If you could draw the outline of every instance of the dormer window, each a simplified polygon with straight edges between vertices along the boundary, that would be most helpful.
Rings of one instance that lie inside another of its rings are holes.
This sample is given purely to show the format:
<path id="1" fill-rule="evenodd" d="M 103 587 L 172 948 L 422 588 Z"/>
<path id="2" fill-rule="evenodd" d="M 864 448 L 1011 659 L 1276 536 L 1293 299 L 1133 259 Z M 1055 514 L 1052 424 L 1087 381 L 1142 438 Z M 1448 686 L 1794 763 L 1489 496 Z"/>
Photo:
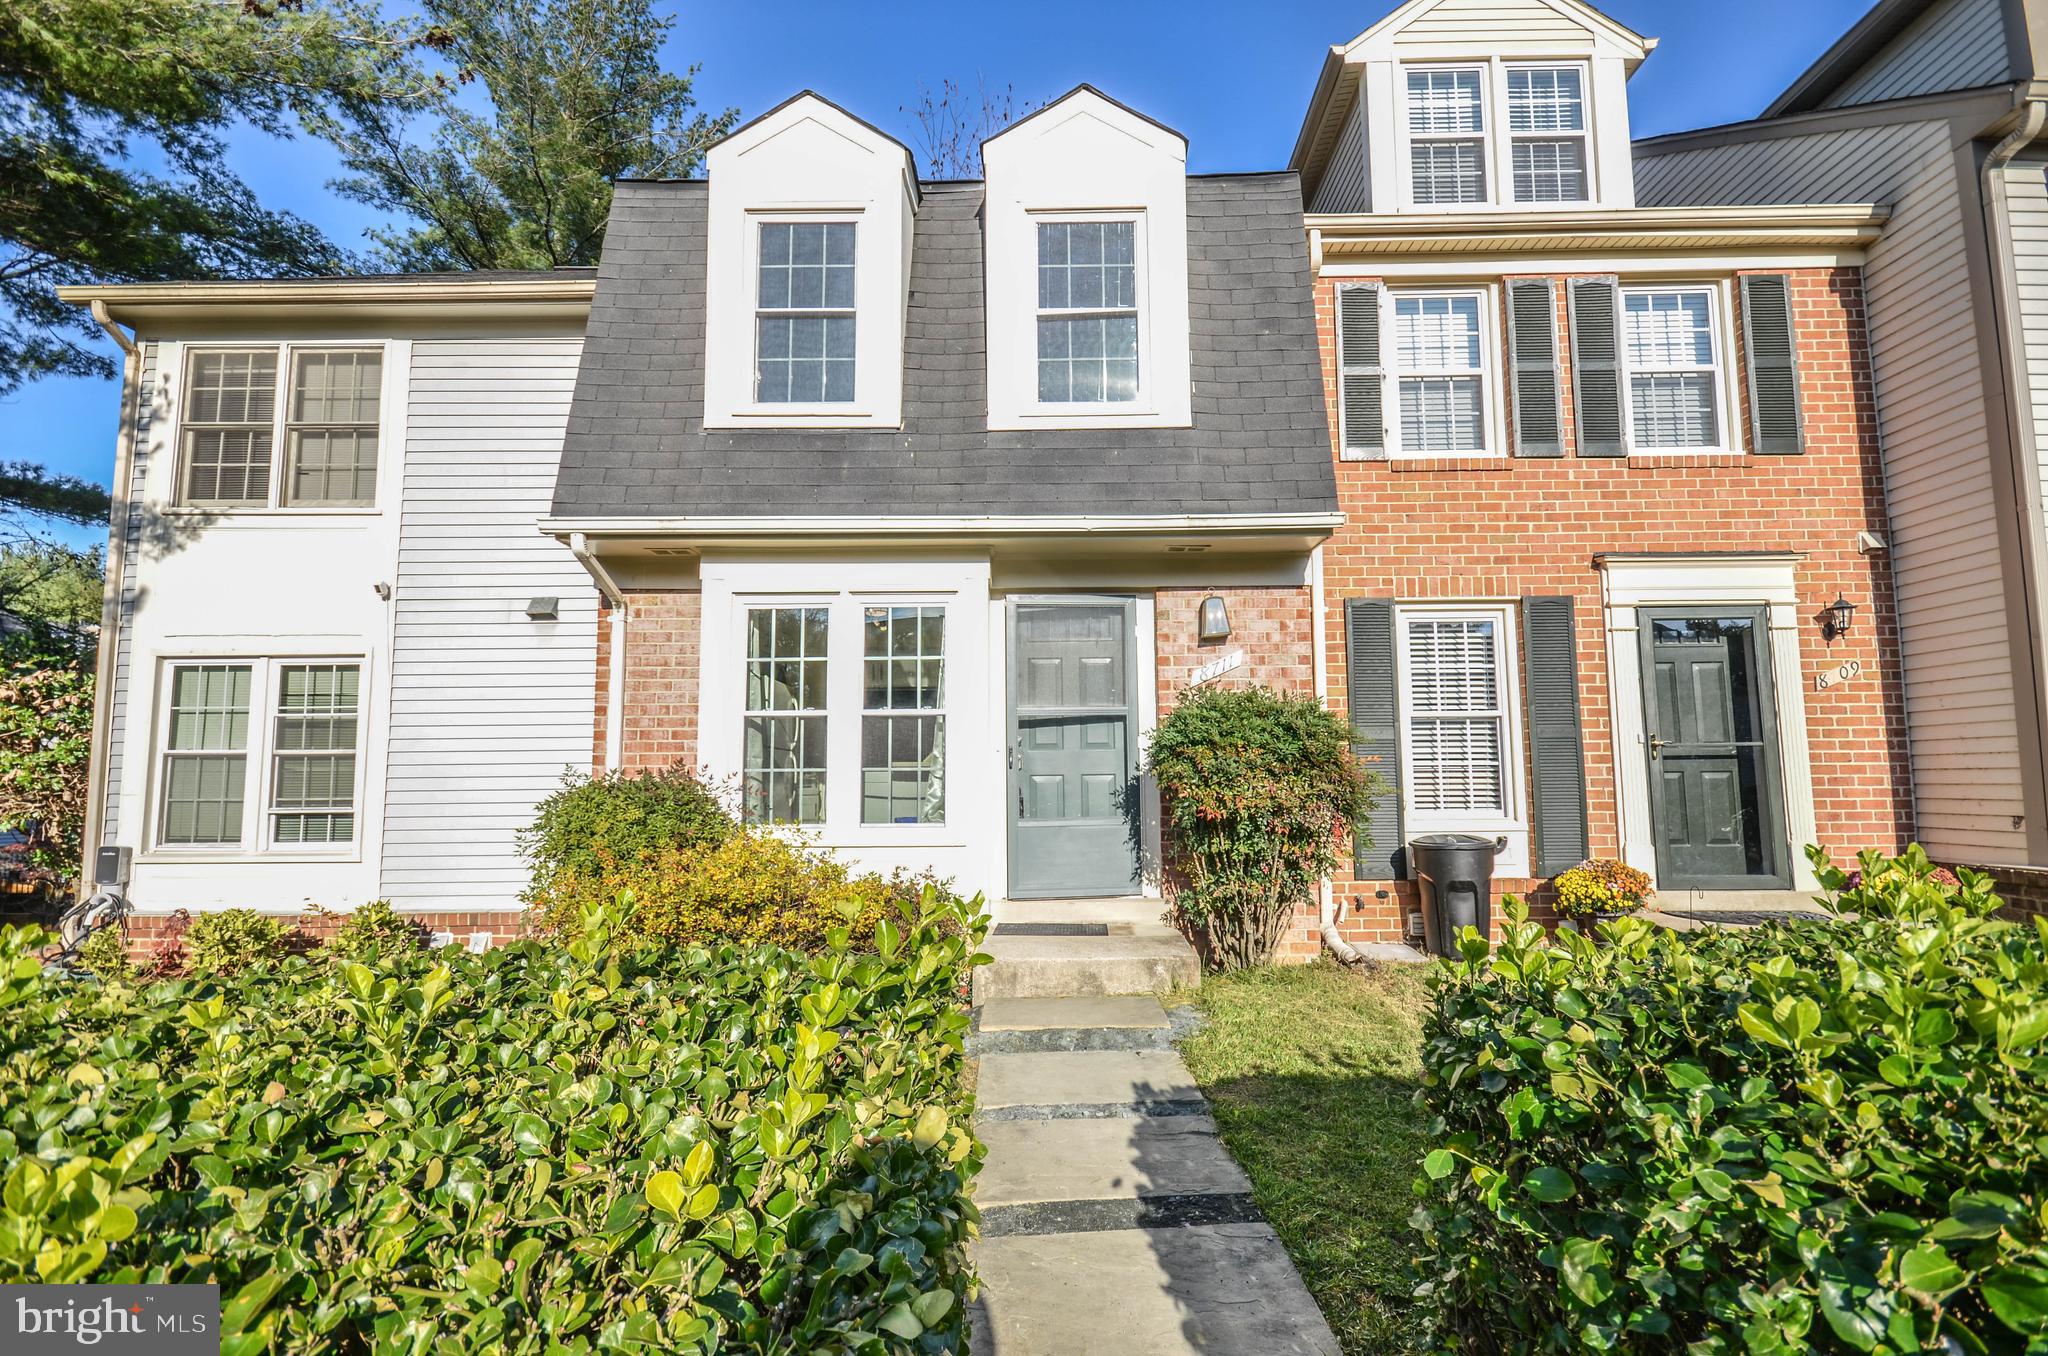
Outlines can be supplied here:
<path id="1" fill-rule="evenodd" d="M 1037 385 L 1040 404 L 1091 404 L 1131 402 L 1137 399 L 1139 382 L 1139 315 L 1135 221 L 1046 221 L 1038 224 Z"/>
<path id="2" fill-rule="evenodd" d="M 761 222 L 759 232 L 756 399 L 760 405 L 851 403 L 855 398 L 855 281 L 856 227 L 854 222 Z"/>
<path id="3" fill-rule="evenodd" d="M 1407 75 L 1408 113 L 1414 202 L 1429 205 L 1479 203 L 1486 200 L 1484 72 L 1481 68 L 1430 67 L 1410 70 Z"/>
<path id="4" fill-rule="evenodd" d="M 1508 68 L 1507 79 L 1512 190 L 1517 203 L 1579 203 L 1587 199 L 1587 160 L 1585 104 L 1582 68 L 1575 66 Z"/>

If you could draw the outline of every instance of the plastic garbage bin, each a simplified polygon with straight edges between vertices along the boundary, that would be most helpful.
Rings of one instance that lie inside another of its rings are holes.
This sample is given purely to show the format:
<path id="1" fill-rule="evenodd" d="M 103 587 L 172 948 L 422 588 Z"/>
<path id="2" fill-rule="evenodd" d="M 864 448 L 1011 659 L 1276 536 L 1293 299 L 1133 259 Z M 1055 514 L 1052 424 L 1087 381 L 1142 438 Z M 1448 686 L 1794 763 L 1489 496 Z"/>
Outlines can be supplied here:
<path id="1" fill-rule="evenodd" d="M 1437 834 L 1409 841 L 1410 859 L 1419 890 L 1426 951 L 1437 956 L 1456 957 L 1458 937 L 1468 925 L 1489 936 L 1491 921 L 1491 882 L 1496 855 L 1505 845 L 1505 840 L 1464 834 Z"/>

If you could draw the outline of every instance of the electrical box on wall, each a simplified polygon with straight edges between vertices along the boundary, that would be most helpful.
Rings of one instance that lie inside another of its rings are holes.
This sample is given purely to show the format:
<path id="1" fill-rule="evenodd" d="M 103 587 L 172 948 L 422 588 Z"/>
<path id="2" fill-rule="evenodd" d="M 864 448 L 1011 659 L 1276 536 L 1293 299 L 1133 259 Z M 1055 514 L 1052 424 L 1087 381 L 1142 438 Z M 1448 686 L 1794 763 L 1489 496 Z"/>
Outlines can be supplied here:
<path id="1" fill-rule="evenodd" d="M 126 886 L 130 881 L 132 858 L 132 849 L 124 846 L 102 846 L 97 850 L 94 873 L 94 884 L 102 886 Z"/>

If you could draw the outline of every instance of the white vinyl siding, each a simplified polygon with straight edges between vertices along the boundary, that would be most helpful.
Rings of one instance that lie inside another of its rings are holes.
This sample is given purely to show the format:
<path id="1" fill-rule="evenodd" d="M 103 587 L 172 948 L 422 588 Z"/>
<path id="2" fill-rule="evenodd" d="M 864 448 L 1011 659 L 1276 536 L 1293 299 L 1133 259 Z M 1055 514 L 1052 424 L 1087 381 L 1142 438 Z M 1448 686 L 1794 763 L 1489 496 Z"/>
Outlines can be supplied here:
<path id="1" fill-rule="evenodd" d="M 121 785 L 131 727 L 128 714 L 132 688 L 131 665 L 134 608 L 139 595 L 136 562 L 141 552 L 145 526 L 150 516 L 145 489 L 152 460 L 151 451 L 156 424 L 155 403 L 148 393 L 155 392 L 162 361 L 162 344 L 152 342 L 140 345 L 140 389 L 143 395 L 135 415 L 125 522 L 117 518 L 110 522 L 109 545 L 117 534 L 122 538 L 130 565 L 123 577 L 115 633 L 117 639 L 111 692 L 101 695 L 108 708 L 106 755 L 100 773 L 104 799 L 100 827 L 101 842 L 133 844 L 146 830 L 124 840 L 121 836 L 123 804 Z M 146 710 L 142 729 L 149 728 Z"/>
<path id="2" fill-rule="evenodd" d="M 1461 455 L 1489 451 L 1493 340 L 1487 294 L 1479 289 L 1444 292 L 1389 291 L 1387 310 L 1391 318 L 1392 344 L 1382 346 L 1388 358 L 1388 399 L 1393 402 L 1394 455 L 1409 456 Z"/>
<path id="3" fill-rule="evenodd" d="M 2013 76 L 2006 40 L 2002 0 L 1945 0 L 1932 6 L 1882 49 L 1871 61 L 1822 102 L 1822 107 L 1840 107 L 2003 83 Z"/>
<path id="4" fill-rule="evenodd" d="M 1416 607 L 1396 609 L 1396 634 L 1404 770 L 1405 826 L 1409 832 L 1497 829 L 1513 825 L 1521 797 L 1510 620 L 1505 607 Z"/>
<path id="5" fill-rule="evenodd" d="M 1892 204 L 1884 235 L 1869 248 L 1863 288 L 1884 454 L 1891 566 L 1898 610 L 1917 837 L 1943 861 L 2024 862 L 2027 835 L 2012 823 L 2022 792 L 2015 712 L 2014 656 L 2005 611 L 1999 499 L 1987 445 L 1987 397 L 1966 241 L 1982 227 L 1966 223 L 1953 142 L 1947 124 L 1929 121 L 1860 127 L 1699 147 L 1651 142 L 1639 148 L 1635 177 L 1642 206 L 1815 202 Z"/>
<path id="6" fill-rule="evenodd" d="M 2004 172 L 2004 189 L 2012 239 L 2023 341 L 2023 358 L 2028 387 L 2027 398 L 2032 418 L 2033 455 L 2044 499 L 2048 499 L 2048 160 L 2030 158 L 2014 162 Z"/>
<path id="7" fill-rule="evenodd" d="M 1624 288 L 1622 292 L 1622 356 L 1630 450 L 1654 451 L 1719 449 L 1724 445 L 1721 395 L 1723 384 L 1715 291 L 1705 287 Z"/>
<path id="8" fill-rule="evenodd" d="M 396 904 L 449 909 L 514 907 L 529 878 L 514 835 L 532 821 L 534 805 L 558 786 L 565 769 L 588 769 L 592 762 L 597 595 L 587 575 L 564 546 L 535 530 L 550 508 L 580 346 L 575 338 L 417 341 L 413 344 L 393 622 L 389 746 L 383 810 L 382 892 Z M 529 598 L 558 597 L 559 619 L 535 622 L 524 614 Z"/>
<path id="9" fill-rule="evenodd" d="M 1439 52 L 1447 49 L 1480 57 L 1506 49 L 1534 50 L 1549 53 L 1574 53 L 1587 50 L 1593 37 L 1588 28 L 1555 5 L 1527 0 L 1443 0 L 1419 13 L 1395 39 L 1397 47 Z"/>
<path id="10" fill-rule="evenodd" d="M 1371 210 L 1368 165 L 1368 141 L 1363 99 L 1354 99 L 1322 177 L 1317 186 L 1311 211 L 1318 213 L 1366 212 Z"/>

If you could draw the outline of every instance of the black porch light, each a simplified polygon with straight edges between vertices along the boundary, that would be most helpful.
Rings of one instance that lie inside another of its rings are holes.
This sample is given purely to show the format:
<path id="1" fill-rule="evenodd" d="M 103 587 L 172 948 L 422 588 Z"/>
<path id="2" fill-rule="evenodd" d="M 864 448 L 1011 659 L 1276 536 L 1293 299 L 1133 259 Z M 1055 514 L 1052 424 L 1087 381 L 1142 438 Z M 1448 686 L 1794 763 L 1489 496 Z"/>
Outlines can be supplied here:
<path id="1" fill-rule="evenodd" d="M 1824 638 L 1831 641 L 1845 635 L 1850 631 L 1856 609 L 1855 605 L 1838 593 L 1837 599 L 1821 611 L 1821 624 Z"/>

